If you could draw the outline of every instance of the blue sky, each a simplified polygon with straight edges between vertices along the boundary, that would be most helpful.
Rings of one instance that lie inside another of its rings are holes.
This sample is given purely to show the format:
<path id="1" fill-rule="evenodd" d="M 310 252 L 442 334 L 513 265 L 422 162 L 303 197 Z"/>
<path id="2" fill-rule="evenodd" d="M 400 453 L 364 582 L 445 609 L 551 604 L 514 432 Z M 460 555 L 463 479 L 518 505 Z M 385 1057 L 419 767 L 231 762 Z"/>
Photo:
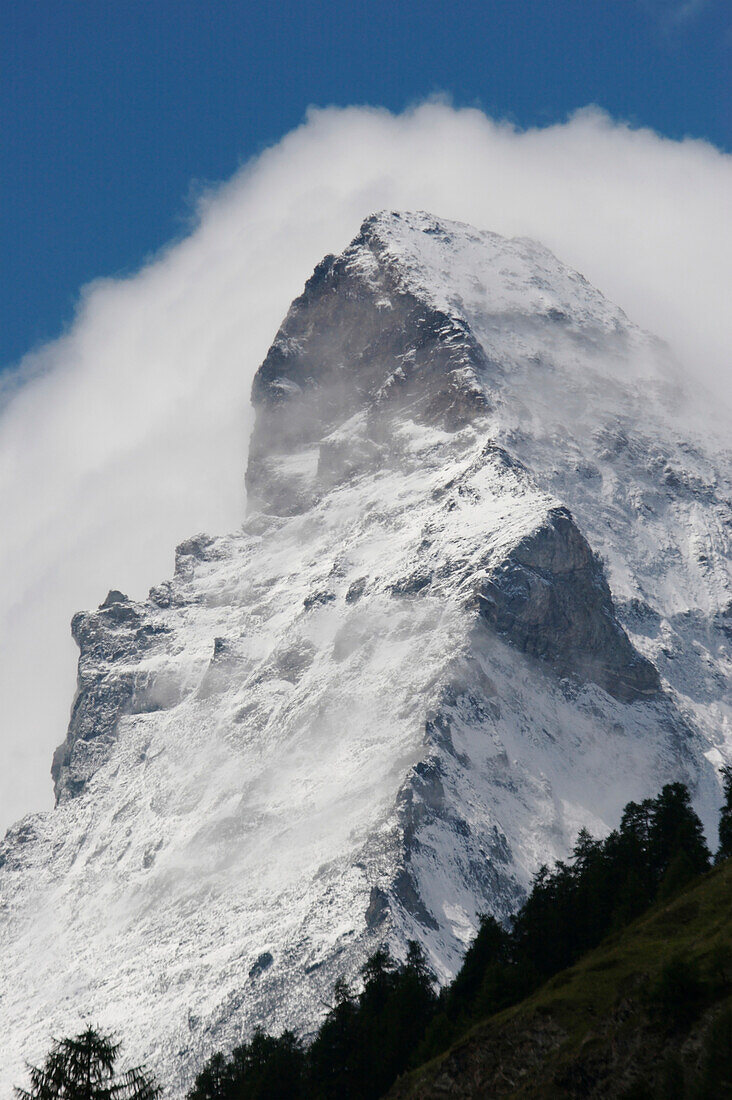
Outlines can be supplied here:
<path id="1" fill-rule="evenodd" d="M 673 137 L 702 137 L 725 149 L 732 147 L 729 70 L 732 35 L 728 0 L 485 0 L 481 3 L 402 0 L 236 3 L 231 0 L 99 0 L 3 2 L 1 53 L 2 180 L 0 366 L 9 364 L 34 345 L 56 335 L 71 320 L 80 287 L 92 278 L 134 270 L 149 254 L 185 231 L 191 195 L 201 183 L 226 178 L 243 162 L 300 122 L 308 105 L 367 103 L 399 110 L 425 96 L 446 92 L 457 105 L 476 105 L 521 127 L 548 124 L 589 103 L 598 103 L 613 115 Z"/>

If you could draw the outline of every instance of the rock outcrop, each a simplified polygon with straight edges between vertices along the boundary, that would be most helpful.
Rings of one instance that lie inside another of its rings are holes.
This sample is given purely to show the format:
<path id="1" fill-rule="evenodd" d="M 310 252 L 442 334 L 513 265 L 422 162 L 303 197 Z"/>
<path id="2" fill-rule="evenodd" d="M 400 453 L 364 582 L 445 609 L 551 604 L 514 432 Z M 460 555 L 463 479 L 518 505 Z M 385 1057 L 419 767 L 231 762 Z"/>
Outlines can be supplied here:
<path id="1" fill-rule="evenodd" d="M 489 573 L 478 594 L 479 608 L 484 621 L 522 652 L 546 662 L 561 676 L 570 676 L 596 683 L 617 700 L 631 702 L 657 695 L 662 688 L 656 668 L 634 649 L 616 617 L 608 584 L 601 566 L 566 508 L 560 507 L 549 511 L 544 525 L 518 542 L 500 566 Z"/>
<path id="2" fill-rule="evenodd" d="M 354 978 L 368 953 L 385 941 L 399 954 L 411 938 L 421 942 L 440 981 L 453 974 L 483 910 L 507 917 L 540 863 L 566 854 L 580 825 L 603 831 L 628 799 L 644 797 L 672 778 L 689 783 L 701 814 L 713 821 L 719 797 L 712 761 L 725 758 L 724 726 L 729 688 L 729 507 L 726 459 L 685 436 L 663 385 L 663 351 L 581 278 L 532 241 L 512 241 L 419 214 L 370 217 L 344 255 L 324 259 L 289 313 L 254 381 L 256 419 L 247 474 L 249 513 L 241 533 L 191 538 L 177 549 L 175 575 L 137 602 L 113 590 L 98 611 L 76 615 L 72 626 L 80 651 L 78 686 L 67 737 L 54 758 L 57 810 L 19 822 L 0 846 L 0 1023 L 2 1088 L 50 1032 L 62 1033 L 83 1013 L 122 1031 L 132 1058 L 151 1061 L 176 1097 L 210 1050 L 234 1043 L 254 1025 L 311 1030 L 338 977 Z"/>

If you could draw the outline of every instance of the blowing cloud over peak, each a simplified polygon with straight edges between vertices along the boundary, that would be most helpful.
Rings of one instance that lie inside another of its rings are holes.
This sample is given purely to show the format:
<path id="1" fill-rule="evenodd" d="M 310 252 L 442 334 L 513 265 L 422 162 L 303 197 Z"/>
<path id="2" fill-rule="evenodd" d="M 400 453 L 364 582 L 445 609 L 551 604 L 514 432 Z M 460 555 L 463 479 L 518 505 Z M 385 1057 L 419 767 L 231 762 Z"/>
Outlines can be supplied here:
<path id="1" fill-rule="evenodd" d="M 51 803 L 50 761 L 53 749 L 63 738 L 74 688 L 75 649 L 69 634 L 69 618 L 78 609 L 98 604 L 112 587 L 137 596 L 171 572 L 174 544 L 195 532 L 233 530 L 242 519 L 251 380 L 291 300 L 324 253 L 341 251 L 366 215 L 380 208 L 423 209 L 509 236 L 535 237 L 584 275 L 638 323 L 666 340 L 710 417 L 730 400 L 728 274 L 732 229 L 727 213 L 732 171 L 731 157 L 699 140 L 677 142 L 617 121 L 592 106 L 559 125 L 522 132 L 477 110 L 457 110 L 437 100 L 398 115 L 366 107 L 310 110 L 304 124 L 242 168 L 229 182 L 200 196 L 192 231 L 128 279 L 101 279 L 83 290 L 76 319 L 68 334 L 28 356 L 5 391 L 0 426 L 0 501 L 6 533 L 0 552 L 0 689 L 3 705 L 0 826 Z"/>

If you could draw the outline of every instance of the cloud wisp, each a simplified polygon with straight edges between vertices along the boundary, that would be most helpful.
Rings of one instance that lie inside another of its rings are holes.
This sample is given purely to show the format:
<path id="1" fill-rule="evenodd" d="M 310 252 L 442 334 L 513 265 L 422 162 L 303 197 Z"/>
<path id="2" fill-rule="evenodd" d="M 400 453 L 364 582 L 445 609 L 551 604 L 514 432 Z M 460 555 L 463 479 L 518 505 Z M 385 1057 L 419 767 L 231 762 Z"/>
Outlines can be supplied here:
<path id="1" fill-rule="evenodd" d="M 73 611 L 98 604 L 112 586 L 137 597 L 171 572 L 174 544 L 198 530 L 220 531 L 235 528 L 243 516 L 250 382 L 284 313 L 321 255 L 344 248 L 365 215 L 381 208 L 419 208 L 509 235 L 535 236 L 594 283 L 637 322 L 667 339 L 697 387 L 713 394 L 710 407 L 731 397 L 727 353 L 732 335 L 728 304 L 732 228 L 726 213 L 732 179 L 732 159 L 702 141 L 673 142 L 646 130 L 633 130 L 593 108 L 581 111 L 563 124 L 522 132 L 474 111 L 431 101 L 399 116 L 368 108 L 313 110 L 304 124 L 201 200 L 193 232 L 130 279 L 100 281 L 84 289 L 76 322 L 66 336 L 28 357 L 0 413 L 0 497 L 5 533 L 0 549 L 0 747 L 0 829 L 26 812 L 51 805 L 49 769 L 52 750 L 64 737 L 74 686 L 75 651 L 68 632 Z"/>

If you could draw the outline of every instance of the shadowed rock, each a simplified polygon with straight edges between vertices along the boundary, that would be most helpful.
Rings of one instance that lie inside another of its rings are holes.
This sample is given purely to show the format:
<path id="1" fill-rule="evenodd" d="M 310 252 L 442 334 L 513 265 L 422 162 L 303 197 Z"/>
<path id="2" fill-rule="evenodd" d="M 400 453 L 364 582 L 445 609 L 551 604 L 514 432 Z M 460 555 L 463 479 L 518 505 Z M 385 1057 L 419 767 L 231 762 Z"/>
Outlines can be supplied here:
<path id="1" fill-rule="evenodd" d="M 617 699 L 628 702 L 658 694 L 661 686 L 656 668 L 636 651 L 616 618 L 610 591 L 601 565 L 565 508 L 554 508 L 537 532 L 521 540 L 482 585 L 477 597 L 482 619 L 521 651 L 550 665 L 560 675 L 593 681 Z"/>

